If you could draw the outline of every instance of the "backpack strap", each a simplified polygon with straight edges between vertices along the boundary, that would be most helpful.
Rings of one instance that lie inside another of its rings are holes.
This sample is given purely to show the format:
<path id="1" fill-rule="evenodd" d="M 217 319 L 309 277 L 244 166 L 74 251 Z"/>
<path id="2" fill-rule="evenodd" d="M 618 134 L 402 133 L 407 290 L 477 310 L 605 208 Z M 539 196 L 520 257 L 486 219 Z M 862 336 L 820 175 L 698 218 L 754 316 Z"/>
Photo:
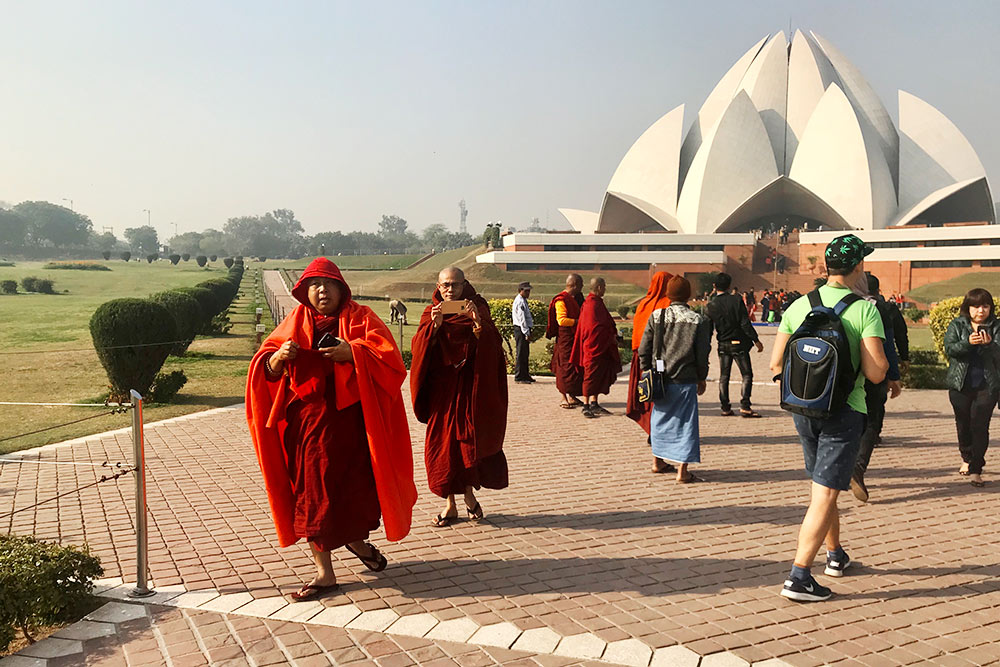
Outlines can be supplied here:
<path id="1" fill-rule="evenodd" d="M 818 289 L 814 289 L 813 291 L 809 292 L 807 296 L 810 304 L 811 310 L 819 307 L 823 307 L 823 303 Z"/>
<path id="2" fill-rule="evenodd" d="M 850 305 L 862 299 L 857 294 L 851 293 L 841 299 L 834 307 L 834 312 L 839 318 Z"/>

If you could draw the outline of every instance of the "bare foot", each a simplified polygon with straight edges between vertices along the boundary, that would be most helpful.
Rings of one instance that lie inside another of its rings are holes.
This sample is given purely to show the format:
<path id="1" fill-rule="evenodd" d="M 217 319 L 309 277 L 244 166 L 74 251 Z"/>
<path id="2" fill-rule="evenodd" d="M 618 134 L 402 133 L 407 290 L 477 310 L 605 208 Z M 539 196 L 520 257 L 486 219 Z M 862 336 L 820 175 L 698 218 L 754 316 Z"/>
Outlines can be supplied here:
<path id="1" fill-rule="evenodd" d="M 967 463 L 963 463 L 961 467 L 960 466 L 959 474 L 962 475 L 968 475 L 969 468 L 969 464 Z"/>

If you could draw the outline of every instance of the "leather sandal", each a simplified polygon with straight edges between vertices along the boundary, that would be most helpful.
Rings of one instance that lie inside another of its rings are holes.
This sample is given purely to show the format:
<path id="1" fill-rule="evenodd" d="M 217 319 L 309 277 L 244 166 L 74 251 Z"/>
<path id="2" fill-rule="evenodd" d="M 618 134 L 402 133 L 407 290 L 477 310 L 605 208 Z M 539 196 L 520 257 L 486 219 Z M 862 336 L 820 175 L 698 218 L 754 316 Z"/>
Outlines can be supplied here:
<path id="1" fill-rule="evenodd" d="M 481 504 L 477 501 L 476 505 L 472 508 L 467 508 L 468 515 L 470 520 L 475 521 L 481 521 L 484 517 L 484 513 L 482 509 Z"/>
<path id="2" fill-rule="evenodd" d="M 293 602 L 304 602 L 317 599 L 337 590 L 340 588 L 339 583 L 329 585 L 323 585 L 307 584 L 289 596 Z"/>
<path id="3" fill-rule="evenodd" d="M 744 410 L 740 409 L 740 416 L 744 418 L 759 418 L 763 415 L 753 410 Z"/>
<path id="4" fill-rule="evenodd" d="M 370 548 L 370 555 L 366 557 L 355 551 L 349 545 L 345 545 L 348 551 L 355 555 L 369 570 L 376 572 L 381 572 L 387 567 L 387 560 L 383 554 L 372 544 L 369 542 L 365 544 Z"/>

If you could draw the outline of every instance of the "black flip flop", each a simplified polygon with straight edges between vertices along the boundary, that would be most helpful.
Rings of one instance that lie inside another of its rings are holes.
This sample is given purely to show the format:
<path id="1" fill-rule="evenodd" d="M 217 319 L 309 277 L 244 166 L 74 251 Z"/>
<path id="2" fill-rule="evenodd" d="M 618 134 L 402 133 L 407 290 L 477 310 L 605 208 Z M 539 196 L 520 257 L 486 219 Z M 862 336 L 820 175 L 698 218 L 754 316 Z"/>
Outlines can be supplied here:
<path id="1" fill-rule="evenodd" d="M 692 473 L 689 473 L 689 476 L 686 478 L 675 480 L 680 484 L 688 484 L 700 482 L 705 481 L 701 478 Z"/>
<path id="2" fill-rule="evenodd" d="M 303 602 L 315 600 L 339 589 L 339 584 L 335 584 L 329 585 L 317 585 L 307 584 L 297 591 L 290 594 L 291 602 Z"/>
<path id="3" fill-rule="evenodd" d="M 981 480 L 982 481 L 970 480 L 970 483 L 973 487 L 980 488 L 984 487 L 986 484 L 986 482 Z"/>
<path id="4" fill-rule="evenodd" d="M 458 520 L 457 516 L 452 517 L 440 514 L 438 514 L 432 522 L 431 526 L 439 528 L 447 527 L 454 523 Z"/>
<path id="5" fill-rule="evenodd" d="M 387 567 L 387 560 L 383 554 L 371 543 L 365 543 L 371 549 L 371 555 L 366 557 L 353 550 L 348 544 L 344 546 L 354 555 L 370 570 L 376 572 L 381 572 Z"/>
<path id="6" fill-rule="evenodd" d="M 481 507 L 481 504 L 477 501 L 476 505 L 472 508 L 467 508 L 468 515 L 470 520 L 475 521 L 481 521 L 484 517 L 484 513 Z"/>

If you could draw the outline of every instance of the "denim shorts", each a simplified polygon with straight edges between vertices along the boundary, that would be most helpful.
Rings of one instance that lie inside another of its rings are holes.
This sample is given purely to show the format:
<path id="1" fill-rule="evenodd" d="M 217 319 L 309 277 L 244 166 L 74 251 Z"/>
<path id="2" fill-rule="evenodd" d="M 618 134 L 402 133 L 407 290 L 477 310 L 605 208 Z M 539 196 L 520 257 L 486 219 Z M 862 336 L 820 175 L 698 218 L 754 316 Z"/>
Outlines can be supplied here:
<path id="1" fill-rule="evenodd" d="M 864 430 L 866 416 L 848 407 L 844 408 L 827 419 L 823 420 L 806 417 L 798 414 L 793 414 L 794 423 L 802 446 L 806 470 L 814 482 L 822 486 L 843 491 L 848 490 L 860 449 L 861 436 Z"/>

